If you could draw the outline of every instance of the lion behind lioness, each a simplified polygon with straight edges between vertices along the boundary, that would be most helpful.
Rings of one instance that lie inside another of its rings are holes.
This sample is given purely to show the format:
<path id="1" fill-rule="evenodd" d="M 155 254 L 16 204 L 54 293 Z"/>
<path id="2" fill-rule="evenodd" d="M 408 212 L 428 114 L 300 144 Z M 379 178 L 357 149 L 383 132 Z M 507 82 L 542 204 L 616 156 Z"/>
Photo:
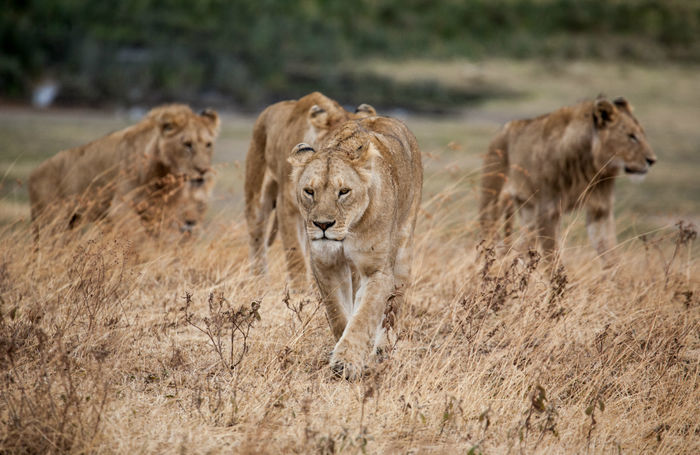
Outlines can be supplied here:
<path id="1" fill-rule="evenodd" d="M 258 275 L 263 275 L 266 268 L 266 248 L 274 241 L 275 234 L 279 231 L 286 257 L 288 271 L 292 288 L 298 290 L 304 286 L 306 278 L 306 266 L 300 214 L 295 201 L 293 188 L 288 184 L 291 168 L 287 160 L 291 149 L 300 142 L 316 145 L 341 123 L 347 120 L 375 114 L 374 108 L 365 104 L 359 106 L 355 113 L 348 112 L 335 101 L 318 92 L 314 92 L 297 100 L 283 101 L 267 107 L 259 116 L 255 123 L 248 153 L 246 157 L 245 186 L 245 212 L 248 229 L 251 270 Z M 275 215 L 273 226 L 267 234 L 268 220 L 274 209 Z"/>
<path id="2" fill-rule="evenodd" d="M 43 223 L 55 222 L 61 227 L 69 228 L 82 221 L 94 221 L 104 217 L 120 217 L 138 212 L 138 208 L 148 204 L 149 196 L 162 187 L 162 183 L 170 176 L 187 179 L 200 179 L 211 167 L 213 144 L 218 134 L 220 124 L 218 114 L 210 109 L 197 114 L 185 105 L 166 105 L 151 110 L 141 122 L 79 147 L 62 151 L 40 164 L 30 175 L 29 186 L 32 219 L 36 229 Z M 40 217 L 50 207 L 51 213 Z"/>
<path id="3" fill-rule="evenodd" d="M 505 213 L 505 239 L 511 236 L 513 215 L 517 212 L 529 232 L 549 257 L 556 251 L 559 222 L 562 214 L 579 207 L 586 208 L 586 223 L 591 243 L 601 255 L 616 243 L 613 215 L 613 190 L 615 177 L 622 171 L 631 174 L 645 174 L 656 159 L 641 126 L 632 113 L 632 106 L 623 98 L 617 98 L 613 102 L 603 99 L 583 102 L 534 119 L 512 121 L 505 126 L 492 141 L 484 160 L 480 214 L 483 233 L 492 237 L 501 215 Z"/>
<path id="4" fill-rule="evenodd" d="M 298 144 L 289 158 L 292 168 L 292 190 L 302 215 L 303 227 L 310 250 L 311 268 L 321 293 L 333 334 L 337 342 L 331 358 L 331 366 L 337 374 L 353 380 L 361 375 L 371 347 L 382 349 L 386 347 L 383 318 L 394 318 L 410 276 L 414 230 L 421 200 L 423 171 L 420 152 L 415 138 L 404 124 L 391 118 L 374 116 L 344 123 L 316 150 L 308 144 Z M 389 299 L 398 305 L 388 308 Z"/>
<path id="5" fill-rule="evenodd" d="M 202 177 L 186 179 L 179 179 L 173 176 L 164 179 L 159 190 L 152 192 L 150 197 L 136 208 L 140 221 L 150 235 L 157 235 L 163 232 L 170 233 L 178 233 L 190 235 L 200 227 L 204 219 L 209 203 L 214 184 L 214 172 L 207 172 Z"/>

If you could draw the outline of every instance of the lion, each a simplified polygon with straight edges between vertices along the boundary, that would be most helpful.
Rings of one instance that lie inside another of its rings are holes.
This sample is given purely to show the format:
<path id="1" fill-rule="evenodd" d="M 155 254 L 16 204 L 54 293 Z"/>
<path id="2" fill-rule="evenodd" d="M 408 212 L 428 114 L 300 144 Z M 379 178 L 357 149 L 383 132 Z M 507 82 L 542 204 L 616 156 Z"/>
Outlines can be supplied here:
<path id="1" fill-rule="evenodd" d="M 29 191 L 32 220 L 38 237 L 39 226 L 54 221 L 60 229 L 74 228 L 78 223 L 98 220 L 104 218 L 119 219 L 132 214 L 148 203 L 149 196 L 162 190 L 164 183 L 173 178 L 199 179 L 210 169 L 214 142 L 218 135 L 220 124 L 219 115 L 209 108 L 196 115 L 187 105 L 172 104 L 154 108 L 137 124 L 115 132 L 82 146 L 62 151 L 40 164 L 29 176 Z M 41 216 L 49 207 L 55 210 L 47 216 Z"/>
<path id="2" fill-rule="evenodd" d="M 414 230 L 421 200 L 423 173 L 420 151 L 415 137 L 402 122 L 388 117 L 374 116 L 344 123 L 317 150 L 306 143 L 297 144 L 288 160 L 292 167 L 291 187 L 300 210 L 310 256 L 311 269 L 321 294 L 336 343 L 331 358 L 331 367 L 336 375 L 352 380 L 361 377 L 370 345 L 380 354 L 387 346 L 386 327 L 392 324 L 404 293 L 410 276 Z"/>
<path id="3" fill-rule="evenodd" d="M 249 253 L 252 273 L 261 277 L 266 272 L 266 249 L 271 245 L 279 231 L 284 248 L 290 284 L 293 290 L 300 290 L 305 286 L 307 270 L 302 233 L 301 219 L 292 187 L 288 184 L 291 168 L 287 160 L 290 150 L 302 141 L 316 146 L 338 125 L 347 120 L 376 114 L 374 108 L 365 104 L 359 105 L 354 114 L 347 111 L 335 101 L 318 92 L 314 92 L 296 100 L 282 101 L 268 107 L 260 114 L 255 123 L 246 162 L 244 191 L 245 195 L 245 212 L 249 237 Z M 269 217 L 274 209 L 275 215 L 271 228 L 266 232 Z"/>
<path id="4" fill-rule="evenodd" d="M 558 250 L 558 230 L 562 214 L 578 208 L 586 208 L 586 223 L 590 241 L 601 257 L 616 244 L 615 228 L 613 214 L 613 193 L 615 177 L 623 171 L 628 174 L 644 175 L 657 159 L 648 142 L 644 130 L 633 114 L 632 106 L 623 97 L 611 101 L 603 98 L 579 103 L 533 119 L 512 121 L 505 125 L 491 142 L 484 161 L 480 207 L 480 222 L 484 236 L 493 238 L 501 215 L 505 214 L 504 232 L 507 246 L 512 233 L 513 216 L 517 212 L 528 231 L 527 240 L 539 246 L 550 261 Z"/>
<path id="5" fill-rule="evenodd" d="M 140 220 L 149 234 L 156 236 L 165 230 L 169 233 L 181 233 L 189 236 L 200 226 L 206 213 L 214 184 L 214 172 L 208 171 L 202 176 L 188 179 L 180 178 L 170 175 L 160 181 L 159 189 L 151 193 L 151 197 L 143 201 L 135 208 Z"/>
<path id="6" fill-rule="evenodd" d="M 175 201 L 175 205 L 176 215 L 173 221 L 174 227 L 182 233 L 191 234 L 198 227 L 202 224 L 205 215 L 208 208 L 214 184 L 214 176 L 213 172 L 206 172 L 204 176 L 189 180 Z"/>

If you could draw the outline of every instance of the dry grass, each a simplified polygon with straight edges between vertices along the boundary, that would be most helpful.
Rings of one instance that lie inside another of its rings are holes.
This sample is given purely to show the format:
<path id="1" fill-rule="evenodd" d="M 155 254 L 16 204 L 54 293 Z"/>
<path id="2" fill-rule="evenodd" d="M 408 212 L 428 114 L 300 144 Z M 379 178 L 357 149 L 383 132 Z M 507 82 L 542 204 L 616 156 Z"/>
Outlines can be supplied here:
<path id="1" fill-rule="evenodd" d="M 12 453 L 59 452 L 174 452 L 357 453 L 361 452 L 480 453 L 624 452 L 695 453 L 700 449 L 700 307 L 697 259 L 691 253 L 692 227 L 667 228 L 620 245 L 618 266 L 604 271 L 588 248 L 565 251 L 566 269 L 549 282 L 536 267 L 538 256 L 531 253 L 501 258 L 475 244 L 472 224 L 450 227 L 439 221 L 475 202 L 448 189 L 425 203 L 416 243 L 415 280 L 399 319 L 399 341 L 386 362 L 371 366 L 366 377 L 355 384 L 334 379 L 327 363 L 333 344 L 324 314 L 314 293 L 286 298 L 280 253 L 275 249 L 268 283 L 252 282 L 247 272 L 244 224 L 213 220 L 202 238 L 170 245 L 166 242 L 128 244 L 118 232 L 103 232 L 95 225 L 72 241 L 45 240 L 35 253 L 29 228 L 7 229 L 0 254 L 0 348 L 2 370 L 0 451 Z"/>
<path id="2" fill-rule="evenodd" d="M 124 126 L 127 120 L 93 112 L 62 111 L 39 114 L 17 109 L 0 111 L 0 179 L 0 416 L 0 453 L 88 452 L 131 453 L 469 453 L 699 453 L 700 444 L 700 275 L 697 246 L 692 247 L 692 227 L 674 225 L 679 218 L 697 220 L 700 198 L 697 192 L 697 91 L 688 90 L 697 78 L 680 69 L 617 69 L 604 66 L 566 68 L 547 79 L 535 63 L 485 63 L 486 78 L 497 77 L 516 92 L 540 84 L 553 93 L 495 102 L 457 118 L 407 119 L 425 153 L 425 196 L 415 244 L 414 281 L 398 319 L 398 344 L 385 362 L 370 366 L 367 377 L 353 384 L 333 378 L 327 361 L 334 342 L 315 292 L 286 298 L 281 252 L 277 243 L 270 253 L 270 274 L 266 282 L 252 281 L 247 270 L 246 232 L 241 207 L 242 169 L 252 118 L 226 115 L 216 151 L 220 179 L 202 236 L 179 242 L 168 236 L 147 239 L 96 224 L 68 237 L 50 236 L 35 250 L 29 225 L 25 181 L 31 166 L 60 147 L 68 147 Z M 580 92 L 626 94 L 636 106 L 660 160 L 641 187 L 621 180 L 617 195 L 618 265 L 606 271 L 588 246 L 579 214 L 565 220 L 564 270 L 549 281 L 530 253 L 501 257 L 477 245 L 475 213 L 480 154 L 499 123 L 512 116 L 542 112 L 577 99 Z M 618 86 L 607 89 L 602 82 L 613 76 Z"/>

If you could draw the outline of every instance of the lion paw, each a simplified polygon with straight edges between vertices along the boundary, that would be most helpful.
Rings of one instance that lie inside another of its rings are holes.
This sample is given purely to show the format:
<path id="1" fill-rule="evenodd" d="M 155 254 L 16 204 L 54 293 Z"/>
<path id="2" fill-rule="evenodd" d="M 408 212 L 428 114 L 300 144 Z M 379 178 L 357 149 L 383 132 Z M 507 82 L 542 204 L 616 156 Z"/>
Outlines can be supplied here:
<path id="1" fill-rule="evenodd" d="M 347 352 L 339 353 L 337 350 L 332 354 L 330 363 L 333 374 L 337 377 L 346 379 L 350 381 L 354 381 L 362 377 L 364 370 L 364 364 L 359 356 L 351 356 L 347 355 Z"/>

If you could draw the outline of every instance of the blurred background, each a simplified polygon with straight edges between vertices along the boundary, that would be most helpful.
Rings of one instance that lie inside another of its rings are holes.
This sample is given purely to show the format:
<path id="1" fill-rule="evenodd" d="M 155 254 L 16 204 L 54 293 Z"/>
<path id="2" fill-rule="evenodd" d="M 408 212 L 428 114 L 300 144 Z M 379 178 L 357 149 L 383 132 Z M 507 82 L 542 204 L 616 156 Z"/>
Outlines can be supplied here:
<path id="1" fill-rule="evenodd" d="M 40 105 L 50 98 L 51 85 L 57 104 L 94 106 L 150 104 L 173 100 L 255 111 L 267 104 L 318 89 L 337 99 L 362 99 L 379 107 L 401 106 L 412 109 L 439 111 L 500 93 L 497 86 L 452 87 L 431 78 L 399 82 L 356 62 L 374 58 L 396 61 L 418 58 L 439 60 L 459 58 L 574 59 L 586 58 L 654 63 L 671 61 L 696 62 L 700 61 L 700 2 L 693 0 L 381 0 L 128 0 L 118 1 L 56 0 L 3 1 L 0 16 L 0 93 L 4 98 L 22 101 L 33 95 Z M 44 88 L 44 97 L 34 91 Z"/>
<path id="2" fill-rule="evenodd" d="M 660 159 L 643 185 L 620 184 L 619 210 L 633 218 L 627 226 L 658 226 L 679 215 L 697 220 L 700 210 L 700 131 L 700 0 L 287 0 L 123 0 L 118 2 L 77 0 L 0 1 L 0 224 L 25 218 L 28 212 L 24 181 L 34 165 L 61 149 L 76 146 L 137 121 L 147 109 L 163 102 L 185 102 L 197 107 L 211 106 L 224 113 L 222 135 L 217 145 L 216 160 L 222 166 L 216 194 L 221 207 L 240 207 L 241 169 L 255 116 L 265 105 L 319 90 L 347 106 L 370 102 L 381 112 L 402 117 L 415 132 L 426 158 L 426 198 L 452 182 L 456 191 L 473 192 L 478 180 L 482 152 L 499 126 L 513 118 L 537 115 L 602 93 L 611 97 L 624 95 L 631 101 Z"/>

